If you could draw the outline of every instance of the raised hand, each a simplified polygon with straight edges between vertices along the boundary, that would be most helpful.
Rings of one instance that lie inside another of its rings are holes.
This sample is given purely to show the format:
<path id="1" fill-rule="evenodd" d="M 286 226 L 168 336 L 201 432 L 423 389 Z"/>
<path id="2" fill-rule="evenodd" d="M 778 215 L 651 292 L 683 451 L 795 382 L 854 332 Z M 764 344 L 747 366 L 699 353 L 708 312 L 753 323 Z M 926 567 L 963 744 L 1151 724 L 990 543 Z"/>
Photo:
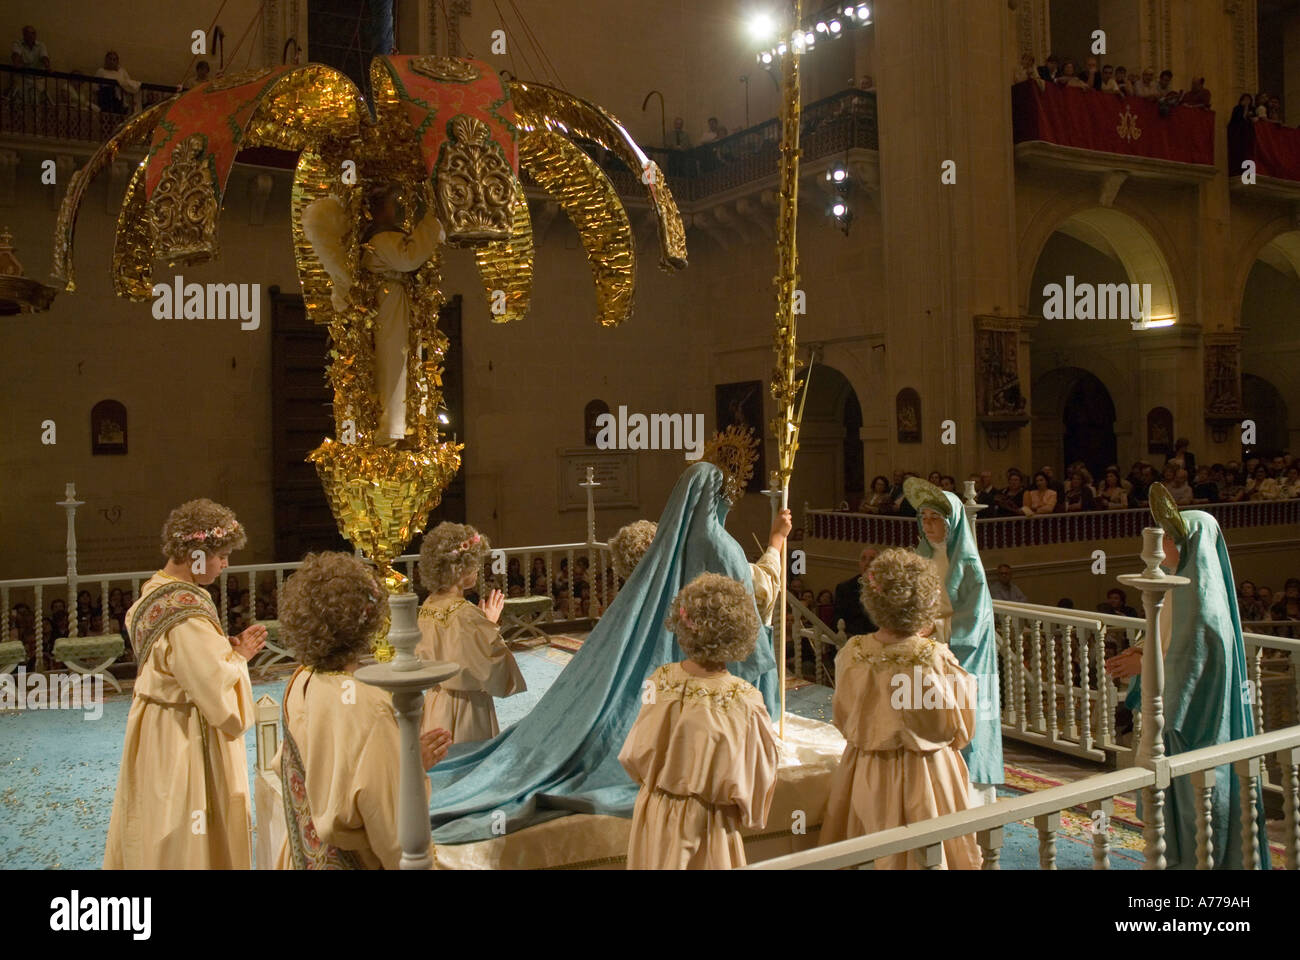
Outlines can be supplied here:
<path id="1" fill-rule="evenodd" d="M 494 623 L 498 623 L 504 606 L 504 596 L 501 591 L 493 589 L 486 598 L 479 603 L 479 608 L 488 619 Z"/>
<path id="2" fill-rule="evenodd" d="M 450 732 L 440 727 L 433 730 L 421 733 L 419 737 L 421 756 L 423 767 L 426 771 L 432 768 L 445 756 L 452 741 L 452 736 Z"/>
<path id="3" fill-rule="evenodd" d="M 260 624 L 254 624 L 241 633 L 237 637 L 229 638 L 235 651 L 247 660 L 253 659 L 264 647 L 267 635 L 267 630 L 265 626 Z"/>
<path id="4" fill-rule="evenodd" d="M 1105 669 L 1108 675 L 1115 679 L 1125 679 L 1133 676 L 1140 675 L 1142 667 L 1142 651 L 1136 648 L 1131 647 L 1105 660 Z"/>

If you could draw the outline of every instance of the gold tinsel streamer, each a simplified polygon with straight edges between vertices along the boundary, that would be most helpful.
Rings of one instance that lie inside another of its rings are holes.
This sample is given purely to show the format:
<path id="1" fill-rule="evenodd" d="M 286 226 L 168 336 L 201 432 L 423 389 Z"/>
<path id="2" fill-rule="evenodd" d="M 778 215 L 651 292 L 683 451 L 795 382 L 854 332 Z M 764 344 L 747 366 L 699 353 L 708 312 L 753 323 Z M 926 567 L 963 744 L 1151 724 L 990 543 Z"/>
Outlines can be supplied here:
<path id="1" fill-rule="evenodd" d="M 146 163 L 141 162 L 129 182 L 119 215 L 114 242 L 112 276 L 116 295 L 137 302 L 151 299 L 153 286 L 152 281 L 155 249 L 152 222 L 146 213 L 145 190 Z"/>
<path id="2" fill-rule="evenodd" d="M 513 82 L 508 84 L 521 137 L 533 131 L 551 131 L 566 138 L 591 141 L 615 154 L 640 180 L 654 208 L 659 229 L 661 266 L 677 270 L 686 266 L 687 251 L 684 228 L 674 199 L 658 166 L 648 158 L 616 118 L 598 106 L 550 86 L 533 82 Z"/>
<path id="3" fill-rule="evenodd" d="M 493 242 L 476 248 L 476 262 L 493 322 L 500 323 L 524 319 L 530 308 L 535 247 L 527 199 L 522 188 L 516 190 L 513 205 L 513 222 L 511 239 Z M 494 293 L 497 289 L 504 293 L 504 312 L 493 312 Z"/>
<path id="4" fill-rule="evenodd" d="M 539 130 L 522 135 L 519 142 L 520 164 L 546 192 L 556 199 L 578 231 L 592 269 L 597 295 L 597 319 L 604 326 L 615 326 L 631 316 L 635 286 L 635 262 L 632 231 L 627 214 L 612 184 L 596 164 L 577 147 L 559 134 Z"/>
<path id="5" fill-rule="evenodd" d="M 75 280 L 72 257 L 77 219 L 80 207 L 90 183 L 98 174 L 111 165 L 122 147 L 148 136 L 159 118 L 175 98 L 171 98 L 147 109 L 128 120 L 110 139 L 100 146 L 83 167 L 73 173 L 58 212 L 54 234 L 52 278 L 68 292 L 75 292 Z"/>

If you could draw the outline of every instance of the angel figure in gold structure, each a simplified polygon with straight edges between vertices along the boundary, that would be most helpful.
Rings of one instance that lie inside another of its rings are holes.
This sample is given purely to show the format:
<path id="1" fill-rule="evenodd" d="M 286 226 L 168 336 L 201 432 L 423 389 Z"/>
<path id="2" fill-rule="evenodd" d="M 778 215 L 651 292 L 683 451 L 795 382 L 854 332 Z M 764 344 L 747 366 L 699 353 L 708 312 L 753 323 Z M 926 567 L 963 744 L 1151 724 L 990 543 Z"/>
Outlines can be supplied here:
<path id="1" fill-rule="evenodd" d="M 381 409 L 374 441 L 387 446 L 402 440 L 408 435 L 407 384 L 409 334 L 417 304 L 411 288 L 415 273 L 435 256 L 446 235 L 434 213 L 417 200 L 413 228 L 406 231 L 403 188 L 391 181 L 371 188 L 365 197 L 370 221 L 360 238 L 360 268 L 373 275 L 378 282 L 375 291 L 376 316 L 373 327 L 375 367 L 375 388 Z M 352 228 L 343 202 L 332 194 L 310 203 L 301 216 L 304 233 L 332 281 L 331 301 L 336 313 L 349 307 L 349 293 L 358 280 L 349 266 L 348 243 Z"/>

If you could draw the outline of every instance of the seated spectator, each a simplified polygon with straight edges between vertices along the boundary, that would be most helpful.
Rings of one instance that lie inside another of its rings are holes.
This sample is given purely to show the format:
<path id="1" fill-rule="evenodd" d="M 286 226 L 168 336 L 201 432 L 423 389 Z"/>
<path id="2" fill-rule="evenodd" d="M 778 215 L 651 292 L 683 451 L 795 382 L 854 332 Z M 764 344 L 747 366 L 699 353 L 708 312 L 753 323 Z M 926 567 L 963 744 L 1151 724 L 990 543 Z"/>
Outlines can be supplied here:
<path id="1" fill-rule="evenodd" d="M 1043 471 L 1039 471 L 1034 476 L 1035 487 L 1027 492 L 1024 499 L 1024 505 L 1021 512 L 1026 516 L 1043 515 L 1054 513 L 1057 502 L 1057 492 L 1049 487 L 1049 479 Z"/>
<path id="2" fill-rule="evenodd" d="M 1029 80 L 1035 81 L 1040 90 L 1045 89 L 1046 83 L 1035 66 L 1033 54 L 1028 51 L 1021 55 L 1020 65 L 1013 73 L 1013 84 Z"/>
<path id="3" fill-rule="evenodd" d="M 928 481 L 935 486 L 940 486 L 942 478 L 942 474 L 936 470 L 930 473 L 927 478 Z"/>
<path id="4" fill-rule="evenodd" d="M 834 616 L 835 606 L 832 592 L 828 590 L 822 590 L 817 596 L 817 603 L 815 611 L 820 620 L 831 629 L 835 629 Z"/>
<path id="5" fill-rule="evenodd" d="M 1188 474 L 1187 469 L 1176 469 L 1174 482 L 1165 484 L 1168 491 L 1179 506 L 1187 506 L 1191 504 L 1194 498 L 1194 490 L 1188 482 Z"/>
<path id="6" fill-rule="evenodd" d="M 1267 468 L 1261 464 L 1255 468 L 1251 481 L 1246 485 L 1246 500 L 1275 500 L 1279 498 L 1280 489 L 1277 481 L 1269 476 Z"/>
<path id="7" fill-rule="evenodd" d="M 1094 501 L 1093 509 L 1125 509 L 1128 505 L 1128 493 L 1121 484 L 1118 468 L 1110 465 L 1106 470 L 1102 483 L 1102 487 Z"/>
<path id="8" fill-rule="evenodd" d="M 1220 486 L 1220 496 L 1221 502 L 1239 502 L 1246 499 L 1247 493 L 1239 465 L 1234 461 L 1226 465 L 1224 482 Z"/>
<path id="9" fill-rule="evenodd" d="M 1108 64 L 1103 67 L 1101 72 L 1100 85 L 1098 88 L 1101 92 L 1116 94 L 1120 94 L 1121 90 L 1115 77 L 1115 68 Z"/>
<path id="10" fill-rule="evenodd" d="M 838 623 L 844 620 L 846 635 L 851 636 L 863 636 L 876 632 L 876 626 L 866 612 L 861 603 L 862 577 L 879 552 L 871 547 L 864 547 L 860 553 L 858 563 L 860 574 L 838 584 L 835 589 L 831 625 L 833 629 L 838 629 Z"/>
<path id="11" fill-rule="evenodd" d="M 1211 109 L 1211 92 L 1204 86 L 1205 77 L 1197 77 L 1192 79 L 1190 88 L 1183 96 L 1181 102 L 1184 106 L 1202 109 Z"/>
<path id="12" fill-rule="evenodd" d="M 191 80 L 185 81 L 182 85 L 182 90 L 188 90 L 207 82 L 211 78 L 210 73 L 210 64 L 205 60 L 199 60 L 195 65 L 195 77 Z"/>
<path id="13" fill-rule="evenodd" d="M 1260 91 L 1254 99 L 1256 119 L 1263 120 L 1268 119 L 1268 105 L 1270 97 L 1266 92 Z"/>
<path id="14" fill-rule="evenodd" d="M 1064 484 L 1056 479 L 1054 468 L 1048 464 L 1042 467 L 1040 472 L 1044 474 L 1048 483 L 1048 487 L 1056 493 L 1059 500 L 1064 494 Z"/>
<path id="15" fill-rule="evenodd" d="M 1300 497 L 1300 467 L 1293 463 L 1284 472 L 1284 478 L 1279 485 L 1279 499 L 1291 499 Z"/>
<path id="16" fill-rule="evenodd" d="M 1256 591 L 1256 595 L 1261 607 L 1261 614 L 1260 619 L 1265 620 L 1271 620 L 1271 612 L 1274 600 L 1271 588 L 1262 585 L 1257 587 Z"/>
<path id="17" fill-rule="evenodd" d="M 1209 503 L 1216 502 L 1218 498 L 1218 488 L 1213 479 L 1211 467 L 1201 466 L 1196 472 L 1196 482 L 1193 486 L 1193 503 Z"/>
<path id="18" fill-rule="evenodd" d="M 1024 499 L 1026 491 L 1023 486 L 1022 474 L 1014 468 L 1007 473 L 1007 487 L 1001 491 L 996 499 L 996 503 L 999 516 L 1017 516 L 1023 514 Z"/>
<path id="19" fill-rule="evenodd" d="M 916 516 L 916 510 L 904 494 L 900 491 L 899 497 L 894 501 L 895 505 L 894 512 L 901 516 Z M 908 477 L 920 475 L 910 471 L 905 471 L 903 475 L 904 480 Z"/>
<path id="20" fill-rule="evenodd" d="M 1086 470 L 1080 469 L 1070 473 L 1070 483 L 1065 494 L 1065 512 L 1079 512 L 1092 510 L 1094 498 L 1090 482 L 1091 478 Z"/>
<path id="21" fill-rule="evenodd" d="M 955 478 L 949 475 L 943 475 L 940 479 L 939 485 L 942 490 L 956 493 L 956 483 Z"/>
<path id="22" fill-rule="evenodd" d="M 1049 55 L 1044 64 L 1038 68 L 1039 75 L 1044 81 L 1051 82 L 1055 82 L 1059 73 L 1058 64 L 1058 58 L 1054 55 Z"/>
<path id="23" fill-rule="evenodd" d="M 101 111 L 111 113 L 124 114 L 132 112 L 136 104 L 136 95 L 140 92 L 141 83 L 130 78 L 125 68 L 121 67 L 119 57 L 116 51 L 110 50 L 105 55 L 104 66 L 96 71 L 95 77 L 113 80 L 115 83 L 100 85 L 98 101 Z"/>
<path id="24" fill-rule="evenodd" d="M 1143 99 L 1154 101 L 1159 98 L 1159 91 L 1156 83 L 1154 68 L 1144 68 L 1139 79 L 1133 85 L 1133 94 Z"/>
<path id="25" fill-rule="evenodd" d="M 976 502 L 989 507 L 994 507 L 999 492 L 992 482 L 992 472 L 988 470 L 981 470 L 976 481 Z"/>
<path id="26" fill-rule="evenodd" d="M 1151 484 L 1157 481 L 1154 469 L 1150 464 L 1141 463 L 1138 481 L 1134 483 L 1130 492 L 1130 507 L 1149 507 L 1148 494 Z"/>
<path id="27" fill-rule="evenodd" d="M 1106 602 L 1098 606 L 1098 612 L 1127 617 L 1137 617 L 1138 614 L 1135 609 L 1127 604 L 1125 591 L 1119 588 L 1111 588 L 1107 594 Z"/>
<path id="28" fill-rule="evenodd" d="M 1240 617 L 1242 621 L 1254 621 L 1262 619 L 1264 611 L 1264 605 L 1257 595 L 1255 583 L 1249 580 L 1242 580 L 1238 586 L 1238 594 L 1237 598 Z"/>
<path id="29" fill-rule="evenodd" d="M 990 581 L 988 585 L 990 594 L 994 600 L 1022 603 L 1029 603 L 1028 598 L 1019 587 L 1012 582 L 1012 567 L 1005 563 L 998 566 L 996 573 L 996 579 Z"/>
<path id="30" fill-rule="evenodd" d="M 1281 102 L 1278 97 L 1272 96 L 1269 100 L 1267 108 L 1267 118 L 1269 121 L 1281 124 L 1282 120 Z"/>
<path id="31" fill-rule="evenodd" d="M 881 475 L 872 478 L 870 491 L 860 504 L 857 512 L 866 513 L 893 513 L 893 502 L 890 496 L 889 483 L 885 476 Z"/>

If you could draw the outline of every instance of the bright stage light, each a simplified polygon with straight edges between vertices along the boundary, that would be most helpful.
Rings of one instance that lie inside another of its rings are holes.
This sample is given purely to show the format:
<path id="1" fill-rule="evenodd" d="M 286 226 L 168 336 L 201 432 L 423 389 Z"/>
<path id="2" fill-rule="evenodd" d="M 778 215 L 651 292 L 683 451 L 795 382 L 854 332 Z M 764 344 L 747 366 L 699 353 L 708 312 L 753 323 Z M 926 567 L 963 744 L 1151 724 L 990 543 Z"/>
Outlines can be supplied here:
<path id="1" fill-rule="evenodd" d="M 838 20 L 832 20 L 829 24 L 829 31 L 832 36 L 839 36 L 843 27 Z"/>
<path id="2" fill-rule="evenodd" d="M 782 42 L 777 45 L 777 56 L 784 56 L 787 52 L 788 48 L 786 43 Z"/>
<path id="3" fill-rule="evenodd" d="M 775 33 L 775 25 L 771 16 L 765 13 L 757 13 L 750 18 L 748 29 L 752 39 L 759 42 L 767 41 Z"/>
<path id="4" fill-rule="evenodd" d="M 816 23 L 815 29 L 817 33 L 826 33 L 828 29 L 827 23 L 823 21 L 820 21 Z"/>
<path id="5" fill-rule="evenodd" d="M 847 170 L 841 167 L 837 167 L 827 171 L 826 178 L 830 181 L 841 183 L 847 179 Z"/>
<path id="6" fill-rule="evenodd" d="M 865 5 L 861 5 L 857 7 L 856 12 L 857 18 L 862 21 L 866 21 L 870 19 L 870 9 Z"/>
<path id="7" fill-rule="evenodd" d="M 836 201 L 832 206 L 831 211 L 834 216 L 841 219 L 848 211 L 847 204 L 842 201 Z"/>
<path id="8" fill-rule="evenodd" d="M 773 58 L 771 52 L 764 52 L 761 56 L 761 62 L 765 65 L 771 65 Z"/>
<path id="9" fill-rule="evenodd" d="M 843 7 L 843 14 L 849 18 L 853 18 L 855 14 L 855 9 L 852 5 Z"/>

